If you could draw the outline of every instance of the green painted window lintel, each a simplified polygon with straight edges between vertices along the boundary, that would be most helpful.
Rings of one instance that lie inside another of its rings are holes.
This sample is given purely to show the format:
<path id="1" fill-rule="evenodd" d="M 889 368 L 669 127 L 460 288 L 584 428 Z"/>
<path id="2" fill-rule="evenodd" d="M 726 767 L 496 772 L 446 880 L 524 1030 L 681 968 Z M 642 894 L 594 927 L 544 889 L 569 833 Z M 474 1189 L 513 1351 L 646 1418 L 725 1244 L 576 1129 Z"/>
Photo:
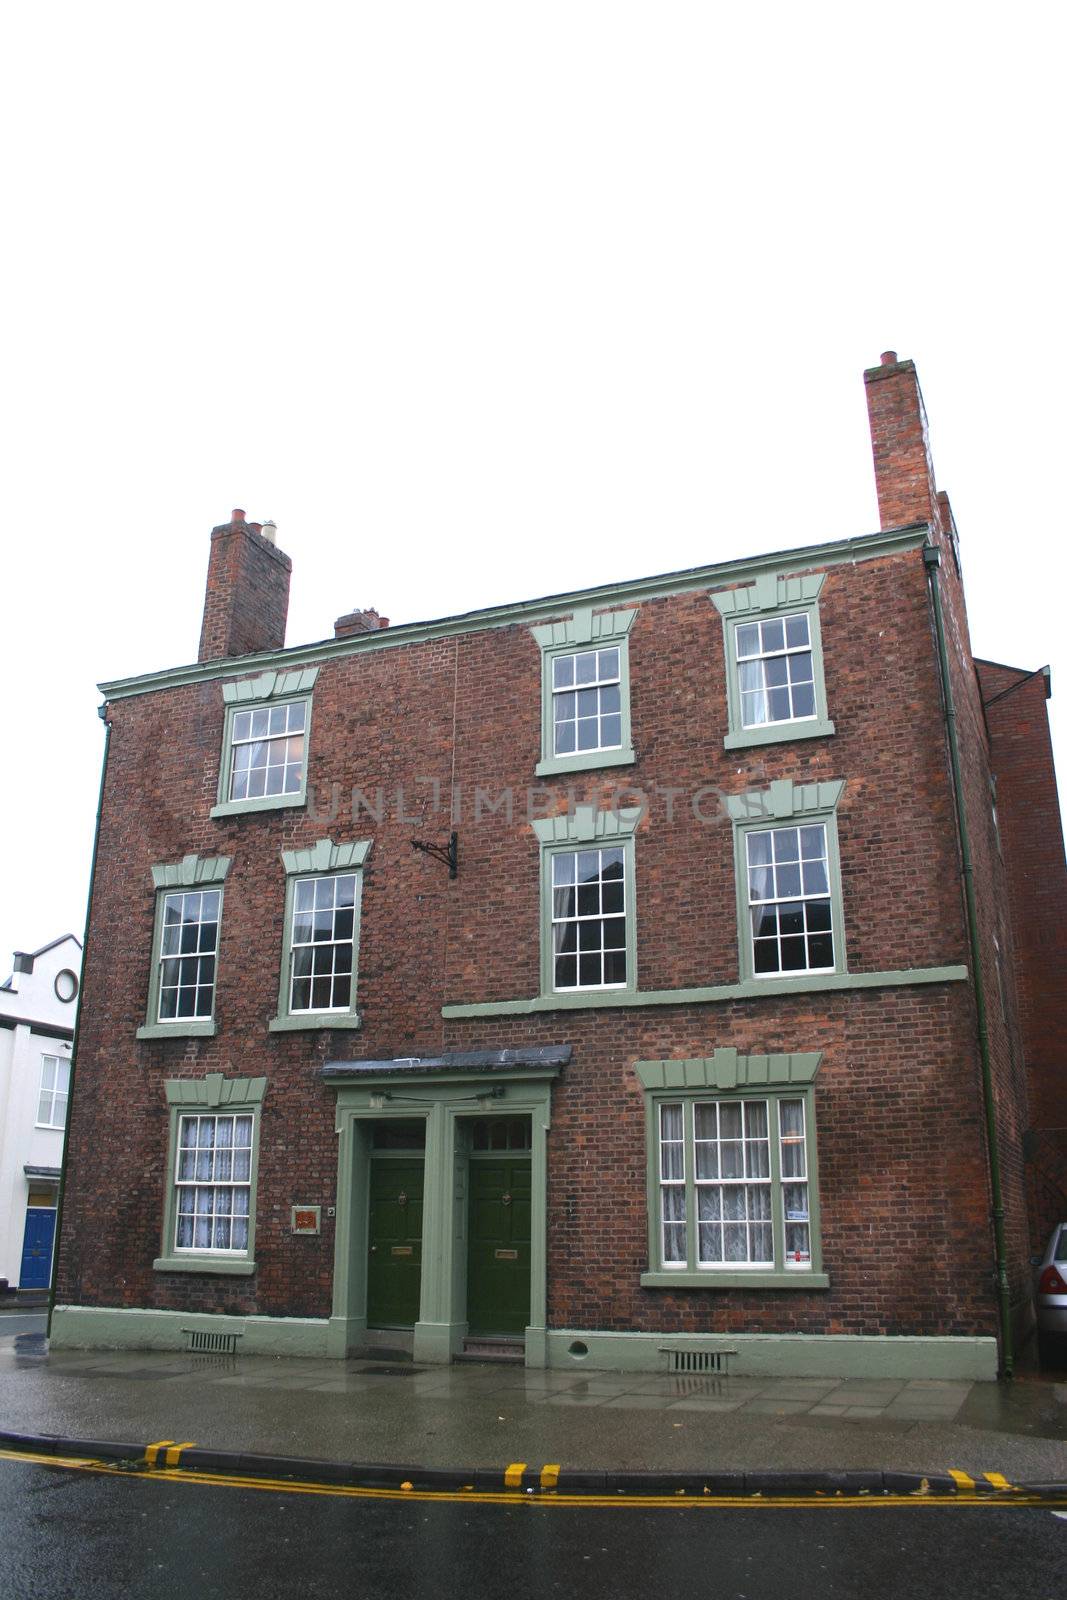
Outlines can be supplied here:
<path id="1" fill-rule="evenodd" d="M 833 720 L 817 718 L 807 722 L 782 722 L 732 732 L 724 738 L 724 748 L 729 750 L 759 747 L 833 735 L 836 730 Z"/>
<path id="2" fill-rule="evenodd" d="M 268 1032 L 322 1031 L 332 1029 L 359 1029 L 362 1025 L 362 1019 L 358 1012 L 348 1013 L 333 1012 L 329 1013 L 304 1013 L 276 1016 L 267 1023 Z"/>
<path id="3" fill-rule="evenodd" d="M 743 1288 L 805 1290 L 823 1290 L 831 1288 L 829 1275 L 823 1272 L 740 1272 L 684 1271 L 651 1271 L 640 1274 L 640 1285 L 646 1288 L 697 1288 L 711 1291 L 728 1288 Z"/>
<path id="4" fill-rule="evenodd" d="M 165 1256 L 153 1260 L 153 1270 L 159 1272 L 177 1272 L 242 1276 L 250 1276 L 256 1271 L 255 1261 L 244 1259 L 230 1261 L 220 1256 Z"/>
<path id="5" fill-rule="evenodd" d="M 543 1011 L 629 1006 L 633 1007 L 717 1003 L 832 991 L 848 991 L 966 981 L 970 975 L 965 964 L 896 971 L 827 974 L 793 979 L 750 980 L 728 985 L 663 990 L 545 995 L 522 999 L 442 1006 L 442 1017 L 453 1019 L 530 1014 Z"/>
<path id="6" fill-rule="evenodd" d="M 148 1024 L 138 1027 L 135 1036 L 137 1040 L 154 1040 L 196 1037 L 213 1037 L 218 1033 L 218 1027 L 215 1019 L 198 1019 L 178 1020 L 173 1023 L 164 1023 Z"/>
<path id="7" fill-rule="evenodd" d="M 534 768 L 536 776 L 556 776 L 581 771 L 604 769 L 633 764 L 637 758 L 631 747 L 612 750 L 601 750 L 561 757 L 552 757 L 540 760 Z"/>
<path id="8" fill-rule="evenodd" d="M 224 818 L 236 815 L 302 806 L 305 804 L 305 795 L 301 793 L 266 797 L 258 797 L 242 801 L 232 801 L 220 802 L 211 808 L 209 816 L 214 819 Z"/>

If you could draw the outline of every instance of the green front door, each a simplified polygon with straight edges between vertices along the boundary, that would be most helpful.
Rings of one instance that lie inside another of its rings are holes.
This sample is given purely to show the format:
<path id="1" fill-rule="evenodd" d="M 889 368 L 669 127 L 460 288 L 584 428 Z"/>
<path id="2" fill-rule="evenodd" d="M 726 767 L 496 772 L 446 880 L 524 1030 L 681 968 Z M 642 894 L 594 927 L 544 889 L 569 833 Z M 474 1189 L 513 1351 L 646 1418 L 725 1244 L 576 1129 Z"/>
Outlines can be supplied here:
<path id="1" fill-rule="evenodd" d="M 493 1159 L 472 1157 L 470 1165 L 470 1203 L 467 1306 L 469 1332 L 483 1335 L 525 1332 L 530 1317 L 530 1247 L 531 1173 L 529 1157 Z"/>
<path id="2" fill-rule="evenodd" d="M 367 1326 L 412 1328 L 419 1318 L 421 1279 L 423 1160 L 372 1159 L 370 1165 L 369 1244 L 367 1295 Z"/>

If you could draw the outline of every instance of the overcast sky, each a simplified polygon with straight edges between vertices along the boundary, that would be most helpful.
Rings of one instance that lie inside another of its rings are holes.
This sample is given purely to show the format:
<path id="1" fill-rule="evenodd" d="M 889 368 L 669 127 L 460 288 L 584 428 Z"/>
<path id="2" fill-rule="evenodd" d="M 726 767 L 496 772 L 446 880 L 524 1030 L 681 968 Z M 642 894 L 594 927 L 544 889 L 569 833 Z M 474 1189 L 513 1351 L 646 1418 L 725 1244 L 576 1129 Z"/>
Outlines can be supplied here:
<path id="1" fill-rule="evenodd" d="M 874 531 L 877 519 L 861 372 L 888 347 L 916 360 L 930 416 L 936 470 L 959 521 L 975 652 L 1030 668 L 1051 662 L 1060 771 L 1067 770 L 1067 662 L 1064 647 L 1063 5 L 817 4 L 435 3 L 97 4 L 10 7 L 0 47 L 4 238 L 2 660 L 8 698 L 0 892 L 0 962 L 82 924 L 102 745 L 95 683 L 196 658 L 210 527 L 241 505 L 255 521 L 273 517 L 294 567 L 288 643 L 328 636 L 339 612 L 371 604 L 398 623 L 578 586 Z"/>

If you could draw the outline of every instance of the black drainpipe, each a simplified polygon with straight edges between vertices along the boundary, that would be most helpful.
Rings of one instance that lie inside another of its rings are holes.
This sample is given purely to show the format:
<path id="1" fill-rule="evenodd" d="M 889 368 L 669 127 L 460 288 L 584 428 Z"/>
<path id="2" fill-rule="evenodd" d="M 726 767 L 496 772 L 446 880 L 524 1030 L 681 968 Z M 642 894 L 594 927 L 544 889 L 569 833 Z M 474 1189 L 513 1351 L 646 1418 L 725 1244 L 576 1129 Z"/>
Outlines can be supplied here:
<path id="1" fill-rule="evenodd" d="M 47 1333 L 50 1336 L 55 1303 L 69 1151 L 69 1136 L 77 1070 L 78 1048 L 83 1011 L 82 998 L 80 994 L 72 1047 L 69 1086 L 60 1181 L 57 1199 L 57 1211 L 52 1273 L 49 1295 Z M 105 726 L 105 741 L 102 762 L 82 947 L 82 960 L 81 967 L 83 984 L 88 962 L 91 916 L 97 866 L 102 810 L 110 744 L 111 727 L 107 719 L 108 705 L 98 707 L 98 713 Z"/>
<path id="2" fill-rule="evenodd" d="M 974 873 L 961 772 L 956 711 L 949 668 L 938 576 L 941 561 L 940 548 L 928 543 L 923 550 L 933 607 L 956 813 L 958 825 L 978 1035 L 984 1115 L 990 1179 L 1001 1336 L 1002 1370 L 1006 1379 L 1013 1376 L 1014 1360 L 1009 1286 L 1004 1230 L 1004 1212 L 984 981 L 981 958 Z"/>

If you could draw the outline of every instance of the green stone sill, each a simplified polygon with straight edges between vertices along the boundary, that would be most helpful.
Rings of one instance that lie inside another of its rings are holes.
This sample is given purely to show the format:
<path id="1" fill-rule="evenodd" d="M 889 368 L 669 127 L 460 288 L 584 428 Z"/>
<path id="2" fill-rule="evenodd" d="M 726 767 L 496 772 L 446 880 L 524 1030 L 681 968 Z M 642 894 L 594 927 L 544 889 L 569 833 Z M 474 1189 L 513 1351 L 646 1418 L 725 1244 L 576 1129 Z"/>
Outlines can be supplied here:
<path id="1" fill-rule="evenodd" d="M 153 1270 L 160 1272 L 176 1272 L 249 1276 L 255 1272 L 255 1262 L 247 1259 L 228 1260 L 220 1256 L 167 1256 L 153 1260 Z"/>
<path id="2" fill-rule="evenodd" d="M 771 724 L 756 728 L 733 731 L 724 738 L 724 748 L 729 750 L 783 743 L 831 735 L 836 731 L 833 721 L 814 719 L 808 721 Z"/>
<path id="3" fill-rule="evenodd" d="M 542 1012 L 613 1007 L 637 1007 L 713 1003 L 802 994 L 966 981 L 968 974 L 967 966 L 959 965 L 887 972 L 830 974 L 792 979 L 748 980 L 728 985 L 645 991 L 615 991 L 549 995 L 523 999 L 481 1003 L 444 1005 L 441 1010 L 442 1017 L 452 1019 L 532 1014 Z"/>
<path id="4" fill-rule="evenodd" d="M 212 807 L 209 814 L 211 818 L 215 819 L 256 812 L 269 811 L 306 805 L 306 794 L 302 792 L 298 794 L 258 797 L 246 800 L 221 802 Z"/>
<path id="5" fill-rule="evenodd" d="M 686 1270 L 676 1272 L 654 1271 L 641 1274 L 640 1285 L 647 1288 L 672 1288 L 677 1287 L 711 1289 L 743 1287 L 765 1289 L 823 1290 L 831 1287 L 828 1274 L 821 1272 L 746 1272 L 692 1271 Z"/>
<path id="6" fill-rule="evenodd" d="M 361 1015 L 357 1013 L 324 1013 L 274 1017 L 268 1023 L 268 1032 L 317 1031 L 335 1029 L 357 1029 L 361 1027 Z"/>
<path id="7" fill-rule="evenodd" d="M 219 1029 L 214 1019 L 177 1020 L 173 1023 L 146 1024 L 138 1028 L 135 1037 L 139 1040 L 153 1040 L 195 1037 L 214 1037 Z"/>
<path id="8" fill-rule="evenodd" d="M 562 775 L 573 772 L 596 770 L 634 764 L 636 758 L 632 748 L 627 747 L 616 750 L 603 750 L 543 759 L 535 765 L 535 775 L 540 776 Z"/>

